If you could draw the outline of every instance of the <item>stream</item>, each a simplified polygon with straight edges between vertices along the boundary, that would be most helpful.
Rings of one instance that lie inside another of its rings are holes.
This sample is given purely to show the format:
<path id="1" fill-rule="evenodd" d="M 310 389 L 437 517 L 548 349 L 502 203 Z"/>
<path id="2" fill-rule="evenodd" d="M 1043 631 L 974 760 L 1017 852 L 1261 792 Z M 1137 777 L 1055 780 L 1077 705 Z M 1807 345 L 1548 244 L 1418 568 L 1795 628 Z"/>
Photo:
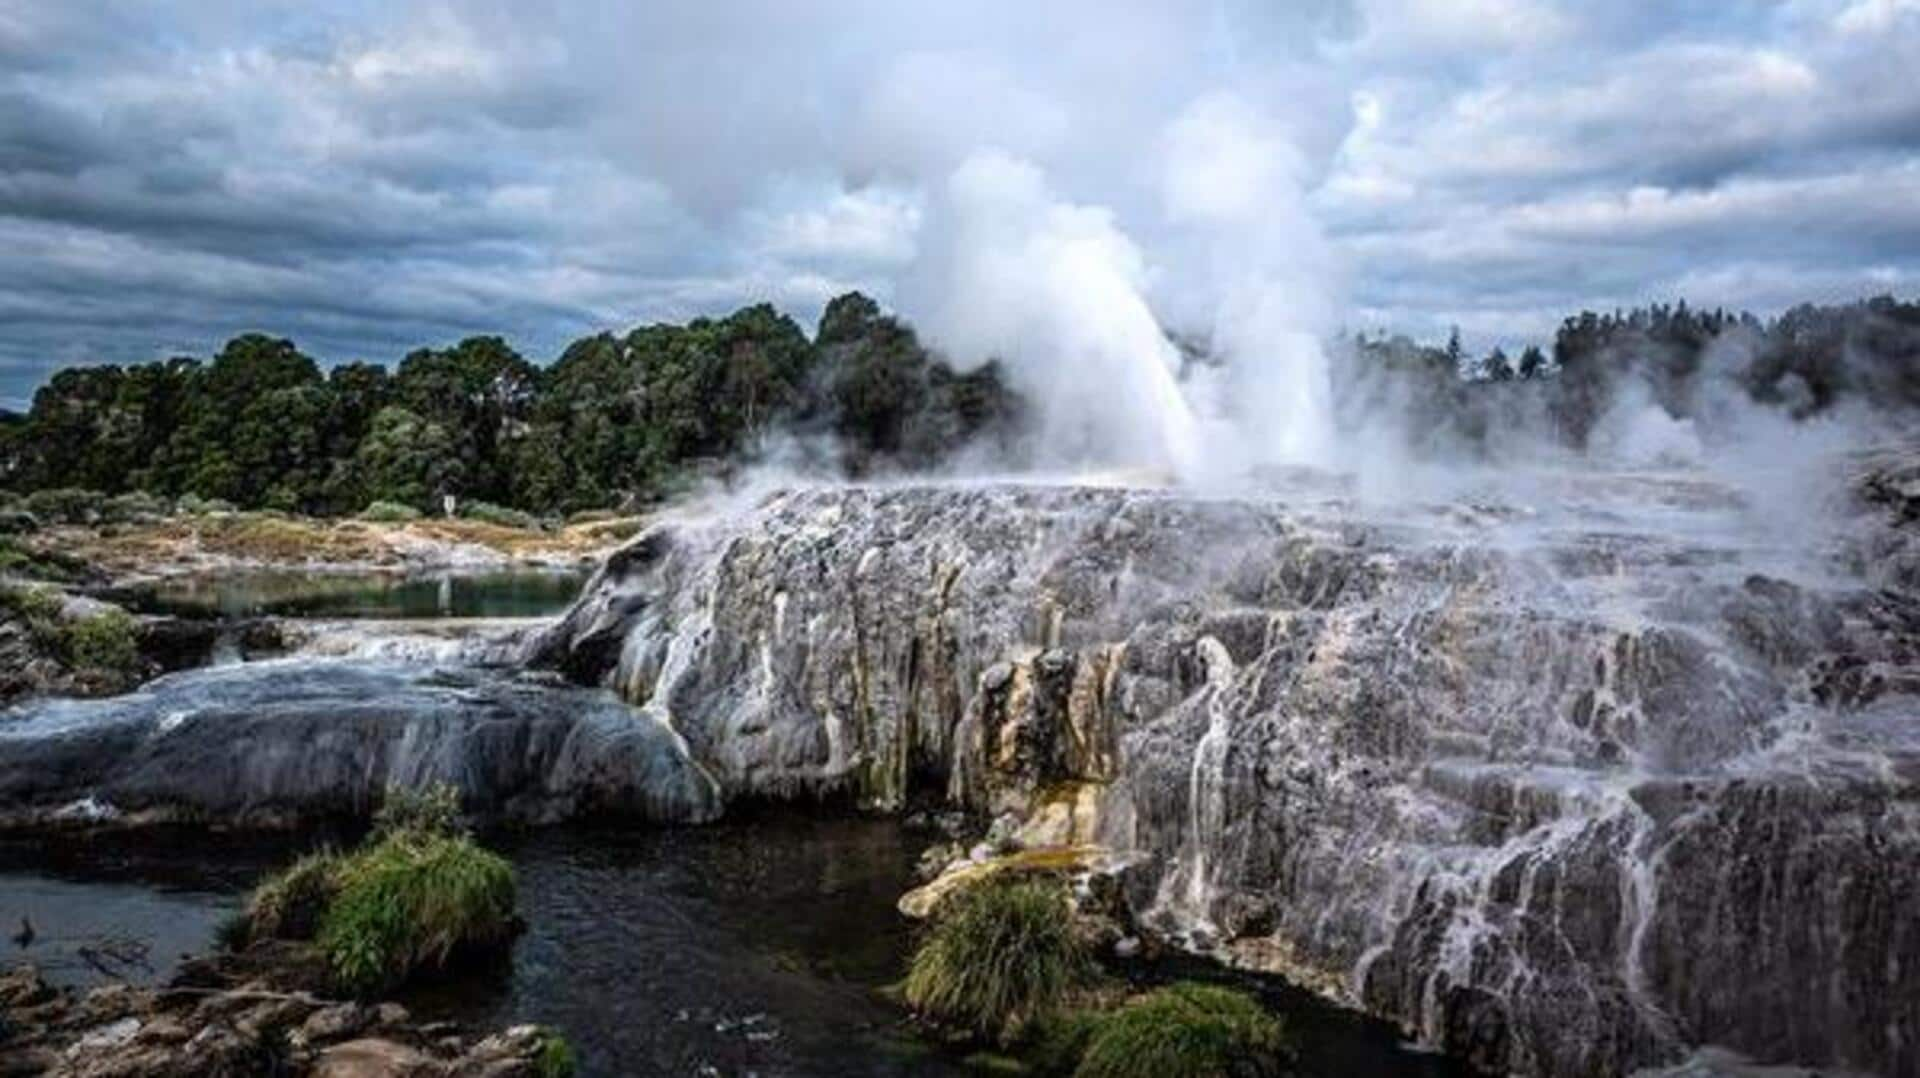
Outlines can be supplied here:
<path id="1" fill-rule="evenodd" d="M 542 1021 L 566 1032 L 588 1075 L 931 1075 L 975 1073 L 965 1060 L 920 1038 L 882 990 L 902 976 L 915 928 L 895 911 L 895 900 L 915 883 L 912 866 L 931 837 L 910 832 L 895 819 L 845 815 L 816 807 L 738 807 L 719 823 L 702 827 L 551 828 L 486 836 L 516 866 L 526 928 L 507 962 L 402 998 L 417 1015 L 486 1027 Z M 177 829 L 159 834 L 51 843 L 0 841 L 0 922 L 9 937 L 25 917 L 35 929 L 31 943 L 0 942 L 8 961 L 34 961 L 56 982 L 162 981 L 185 953 L 206 950 L 218 923 L 237 908 L 254 879 L 328 836 L 267 840 Z M 207 581 L 154 594 L 151 608 L 199 603 L 207 613 L 348 618 L 524 617 L 549 613 L 568 602 L 581 578 L 544 572 L 404 581 L 312 578 L 306 591 L 291 577 Z M 1179 960 L 1139 964 L 1120 973 L 1143 984 L 1180 976 L 1234 979 L 1286 1015 L 1301 1048 L 1301 1074 L 1461 1074 L 1448 1060 L 1407 1049 L 1389 1026 L 1340 1010 L 1271 978 L 1239 978 L 1207 963 Z"/>

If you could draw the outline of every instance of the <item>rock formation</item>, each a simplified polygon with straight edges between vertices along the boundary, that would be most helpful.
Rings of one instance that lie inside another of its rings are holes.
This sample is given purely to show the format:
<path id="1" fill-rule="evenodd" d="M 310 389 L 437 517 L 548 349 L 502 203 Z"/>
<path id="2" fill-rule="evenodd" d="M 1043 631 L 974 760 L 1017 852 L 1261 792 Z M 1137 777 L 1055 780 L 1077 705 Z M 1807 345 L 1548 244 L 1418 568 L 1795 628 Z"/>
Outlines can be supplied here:
<path id="1" fill-rule="evenodd" d="M 1125 885 L 1141 920 L 1231 960 L 1285 973 L 1496 1072 L 1602 1076 L 1680 1057 L 1690 1045 L 1723 1044 L 1751 1056 L 1913 1073 L 1920 1057 L 1920 600 L 1840 569 L 1899 528 L 1874 496 L 1870 546 L 1808 553 L 1749 526 L 1738 494 L 1700 479 L 1548 475 L 1518 496 L 1486 504 L 1367 512 L 1334 489 L 1256 498 L 1040 485 L 840 488 L 784 492 L 741 514 L 661 524 L 612 557 L 568 616 L 530 645 L 531 660 L 621 693 L 679 737 L 728 798 L 845 792 L 886 808 L 934 800 L 1023 821 L 1033 841 L 1094 842 L 1135 859 Z"/>
<path id="2" fill-rule="evenodd" d="M 1863 459 L 1840 531 L 1747 508 L 1740 493 L 1698 477 L 1549 472 L 1438 506 L 1369 507 L 1324 482 L 1246 497 L 1040 484 L 839 487 L 779 493 L 744 511 L 667 519 L 613 554 L 566 616 L 525 642 L 523 658 L 587 687 L 503 669 L 303 658 L 177 673 L 113 701 L 39 701 L 0 713 L 0 823 L 198 818 L 257 824 L 366 813 L 391 783 L 456 782 L 478 814 L 530 821 L 612 816 L 710 820 L 729 799 L 847 794 L 875 807 L 961 809 L 1027 847 L 1095 847 L 1116 864 L 1134 920 L 1188 946 L 1289 976 L 1499 1073 L 1610 1076 L 1718 1044 L 1755 1058 L 1908 1073 L 1920 1070 L 1920 606 L 1914 592 L 1914 454 Z"/>
<path id="3" fill-rule="evenodd" d="M 670 731 L 643 718 L 604 691 L 584 690 L 495 671 L 359 661 L 296 658 L 208 668 L 168 675 L 129 695 L 103 700 L 45 700 L 0 712 L 0 826 L 211 819 L 228 825 L 291 825 L 327 817 L 365 818 L 391 786 L 457 785 L 474 814 L 492 819 L 544 822 L 586 814 L 681 822 L 709 820 L 719 812 L 717 792 Z"/>

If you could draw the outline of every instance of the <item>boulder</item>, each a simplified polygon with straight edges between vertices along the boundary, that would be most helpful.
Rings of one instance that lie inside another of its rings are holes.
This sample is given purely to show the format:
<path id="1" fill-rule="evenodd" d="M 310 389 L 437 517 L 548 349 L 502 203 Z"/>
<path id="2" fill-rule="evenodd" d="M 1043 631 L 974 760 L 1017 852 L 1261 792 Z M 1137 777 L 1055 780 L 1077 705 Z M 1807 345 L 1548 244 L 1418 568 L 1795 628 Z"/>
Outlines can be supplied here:
<path id="1" fill-rule="evenodd" d="M 672 731 L 608 694 L 523 681 L 506 672 L 346 660 L 288 659 L 187 671 L 162 678 L 131 694 L 106 700 L 40 700 L 0 711 L 0 826 L 33 827 L 212 819 L 228 826 L 283 826 L 327 818 L 366 818 L 391 786 L 414 788 L 449 782 L 463 789 L 466 810 L 481 818 L 538 823 L 589 813 L 642 820 L 701 821 L 719 812 L 718 792 Z"/>

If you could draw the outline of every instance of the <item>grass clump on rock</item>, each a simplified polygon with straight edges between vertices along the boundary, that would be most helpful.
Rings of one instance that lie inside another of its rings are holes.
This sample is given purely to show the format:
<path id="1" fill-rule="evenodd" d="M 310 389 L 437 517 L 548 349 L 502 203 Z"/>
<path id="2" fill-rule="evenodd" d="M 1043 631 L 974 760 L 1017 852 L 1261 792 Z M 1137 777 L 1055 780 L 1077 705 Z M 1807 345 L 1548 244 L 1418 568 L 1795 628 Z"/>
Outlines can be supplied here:
<path id="1" fill-rule="evenodd" d="M 983 1036 L 1009 1042 L 1035 1021 L 1052 1015 L 1071 995 L 1096 980 L 1096 969 L 1086 944 L 1074 933 L 1063 887 L 1055 880 L 1027 880 L 1016 882 L 988 882 L 954 895 L 943 902 L 927 935 L 912 958 L 903 993 L 908 1003 L 928 1018 Z"/>
<path id="2" fill-rule="evenodd" d="M 510 863 L 477 845 L 458 825 L 458 791 L 437 787 L 421 794 L 391 793 L 374 832 L 365 845 L 346 855 L 323 850 L 306 856 L 258 885 L 247 907 L 247 939 L 313 940 L 342 988 L 368 995 L 399 984 L 418 973 L 443 967 L 459 953 L 482 951 L 508 942 L 515 928 L 516 884 Z"/>
<path id="3" fill-rule="evenodd" d="M 1171 1075 L 1206 1075 L 1224 1078 L 1276 1078 L 1287 1073 L 1292 1054 L 1283 1024 L 1250 995 L 1228 988 L 1185 981 L 1147 993 L 1113 1012 L 1085 1021 L 1064 1033 L 1062 1049 L 1070 1053 L 1075 1041 L 1085 1046 L 1071 1074 L 1076 1078 L 1166 1078 Z"/>
<path id="4" fill-rule="evenodd" d="M 246 911 L 247 934 L 254 939 L 311 939 L 318 930 L 321 918 L 338 891 L 337 879 L 342 861 L 342 856 L 330 848 L 303 855 L 288 867 L 258 885 L 250 898 Z"/>
<path id="5" fill-rule="evenodd" d="M 470 501 L 459 505 L 458 516 L 504 527 L 526 530 L 538 530 L 541 526 L 540 519 L 528 512 L 483 501 Z"/>
<path id="6" fill-rule="evenodd" d="M 505 860 L 475 845 L 470 838 L 424 833 L 396 832 L 342 862 L 336 875 L 338 891 L 328 905 L 319 928 L 318 943 L 342 985 L 357 991 L 371 992 L 400 983 L 419 970 L 442 967 L 458 950 L 496 945 L 511 938 L 516 897 L 513 869 Z"/>
<path id="7" fill-rule="evenodd" d="M 534 1060 L 538 1078 L 572 1078 L 578 1071 L 577 1056 L 570 1042 L 558 1031 L 549 1027 L 541 1027 L 540 1032 L 541 1041 L 538 1053 Z"/>

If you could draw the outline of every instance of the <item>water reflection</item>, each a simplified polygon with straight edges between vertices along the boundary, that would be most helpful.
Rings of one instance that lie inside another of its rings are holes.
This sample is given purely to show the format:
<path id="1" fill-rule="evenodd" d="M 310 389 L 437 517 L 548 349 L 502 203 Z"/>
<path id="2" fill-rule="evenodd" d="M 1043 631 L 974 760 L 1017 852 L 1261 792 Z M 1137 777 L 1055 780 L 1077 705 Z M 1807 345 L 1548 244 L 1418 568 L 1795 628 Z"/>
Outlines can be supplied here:
<path id="1" fill-rule="evenodd" d="M 574 599 L 587 576 L 582 570 L 518 569 L 476 573 L 449 573 L 419 576 L 365 573 L 315 573 L 278 570 L 170 578 L 117 596 L 138 612 L 196 617 L 217 616 L 235 617 L 264 616 L 331 618 L 507 618 L 544 616 L 560 612 Z"/>
<path id="2" fill-rule="evenodd" d="M 808 809 L 767 807 L 709 827 L 611 831 L 557 828 L 487 839 L 515 861 L 526 928 L 507 963 L 405 996 L 415 1014 L 487 1027 L 541 1021 L 566 1031 L 588 1075 L 938 1076 L 971 1073 L 963 1061 L 918 1039 L 881 990 L 902 976 L 914 929 L 893 908 L 924 841 L 891 820 L 820 816 Z M 73 950 L 73 940 L 93 936 L 142 939 L 153 958 L 151 977 L 164 977 L 181 951 L 203 951 L 219 918 L 237 906 L 249 883 L 305 846 L 198 835 L 161 842 L 129 839 L 75 846 L 0 845 L 0 927 L 30 912 L 43 938 L 24 951 L 0 942 L 7 955 L 52 966 L 57 980 L 86 983 L 100 978 Z M 1230 978 L 1285 1014 L 1300 1043 L 1302 1075 L 1461 1075 L 1447 1060 L 1406 1050 L 1388 1027 L 1267 979 L 1238 976 L 1197 960 L 1139 964 L 1124 972 L 1142 986 L 1174 977 Z"/>

